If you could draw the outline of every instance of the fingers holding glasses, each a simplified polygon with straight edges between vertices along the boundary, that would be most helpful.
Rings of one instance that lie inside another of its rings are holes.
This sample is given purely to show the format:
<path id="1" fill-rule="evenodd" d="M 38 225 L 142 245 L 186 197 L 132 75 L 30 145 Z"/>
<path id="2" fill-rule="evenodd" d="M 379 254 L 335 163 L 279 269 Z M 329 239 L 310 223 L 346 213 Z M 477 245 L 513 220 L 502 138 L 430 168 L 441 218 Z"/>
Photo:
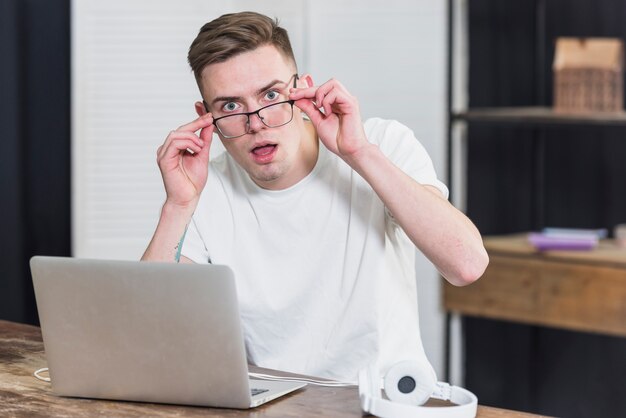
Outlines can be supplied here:
<path id="1" fill-rule="evenodd" d="M 314 103 L 318 109 L 323 109 L 326 117 L 333 113 L 343 114 L 358 111 L 358 103 L 355 97 L 351 95 L 343 85 L 335 79 L 331 79 L 320 86 L 315 86 L 304 88 L 291 88 L 290 99 L 298 101 L 304 99 L 308 99 Z"/>
<path id="2" fill-rule="evenodd" d="M 351 109 L 352 105 L 356 104 L 356 99 L 352 96 L 349 93 L 341 83 L 336 80 L 332 79 L 317 88 L 315 95 L 315 101 L 318 106 L 323 109 L 325 114 L 329 115 L 332 113 L 343 114 L 348 113 Z"/>
<path id="3" fill-rule="evenodd" d="M 330 150 L 343 157 L 349 157 L 368 143 L 364 132 L 357 99 L 349 93 L 345 87 L 336 80 L 332 79 L 318 87 L 310 87 L 302 89 L 292 89 L 290 98 L 295 100 L 295 105 L 308 115 L 316 129 L 319 137 Z"/>
<path id="4" fill-rule="evenodd" d="M 205 145 L 210 145 L 212 137 L 213 125 L 213 119 L 211 114 L 206 114 L 191 122 L 181 126 L 175 130 L 170 132 L 166 138 L 163 144 L 157 151 L 157 156 L 160 161 L 167 153 L 171 157 L 188 149 L 193 151 L 194 153 L 199 152 L 203 149 Z M 186 144 L 180 141 L 184 139 L 190 141 L 189 147 L 182 147 Z M 195 132 L 200 130 L 199 136 Z"/>
<path id="5" fill-rule="evenodd" d="M 211 113 L 206 113 L 193 121 L 187 124 L 183 125 L 176 129 L 178 131 L 184 131 L 195 132 L 212 124 L 213 122 L 213 117 Z"/>
<path id="6" fill-rule="evenodd" d="M 209 153 L 213 130 L 213 119 L 211 115 L 207 114 L 170 132 L 161 146 L 157 149 L 157 162 L 162 175 L 167 195 L 167 199 L 180 205 L 196 200 L 207 181 Z"/>

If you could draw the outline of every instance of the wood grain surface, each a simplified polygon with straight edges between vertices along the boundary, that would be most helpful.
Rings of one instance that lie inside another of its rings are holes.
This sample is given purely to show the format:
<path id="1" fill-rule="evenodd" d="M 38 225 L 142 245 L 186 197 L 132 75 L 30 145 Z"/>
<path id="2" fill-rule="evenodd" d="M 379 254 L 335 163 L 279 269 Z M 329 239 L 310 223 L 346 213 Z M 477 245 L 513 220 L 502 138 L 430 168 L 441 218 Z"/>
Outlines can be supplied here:
<path id="1" fill-rule="evenodd" d="M 626 336 L 626 249 L 617 247 L 610 241 L 605 241 L 594 251 L 556 251 L 538 252 L 527 243 L 524 236 L 485 238 L 485 245 L 490 257 L 490 263 L 482 278 L 469 286 L 460 288 L 444 284 L 444 305 L 447 310 L 467 315 L 520 322 L 524 323 L 618 336 Z"/>
<path id="2" fill-rule="evenodd" d="M 37 327 L 9 322 L 0 320 L 0 417 L 27 417 L 31 418 L 50 417 L 223 417 L 362 417 L 357 388 L 328 388 L 309 385 L 303 389 L 262 406 L 249 410 L 236 410 L 128 402 L 81 399 L 55 396 L 51 391 L 50 384 L 36 379 L 33 375 L 33 371 L 47 366 L 40 329 Z M 478 406 L 478 417 L 491 418 L 501 417 L 528 418 L 538 416 L 509 410 Z M 265 369 L 255 368 L 261 372 Z"/>
<path id="3" fill-rule="evenodd" d="M 484 237 L 484 245 L 490 255 L 506 255 L 531 256 L 540 260 L 545 260 L 562 261 L 572 263 L 581 263 L 595 265 L 609 266 L 619 268 L 626 268 L 626 248 L 617 246 L 614 240 L 605 239 L 600 241 L 598 247 L 590 251 L 567 251 L 561 250 L 543 251 L 541 252 L 535 249 L 528 241 L 527 234 L 511 234 L 513 235 L 494 236 Z"/>

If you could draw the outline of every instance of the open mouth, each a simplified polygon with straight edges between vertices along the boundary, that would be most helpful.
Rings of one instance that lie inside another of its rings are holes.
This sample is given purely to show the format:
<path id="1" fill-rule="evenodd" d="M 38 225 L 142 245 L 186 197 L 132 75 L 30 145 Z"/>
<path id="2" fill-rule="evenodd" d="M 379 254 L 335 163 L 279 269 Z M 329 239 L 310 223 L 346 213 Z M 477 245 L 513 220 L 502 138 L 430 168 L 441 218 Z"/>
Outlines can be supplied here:
<path id="1" fill-rule="evenodd" d="M 255 162 L 260 164 L 264 164 L 268 163 L 272 161 L 276 153 L 277 148 L 277 144 L 266 143 L 253 148 L 251 152 L 252 157 Z"/>
<path id="2" fill-rule="evenodd" d="M 265 156 L 270 154 L 273 153 L 277 145 L 275 144 L 264 144 L 266 145 L 259 146 L 252 149 L 252 153 L 256 155 L 257 156 Z"/>

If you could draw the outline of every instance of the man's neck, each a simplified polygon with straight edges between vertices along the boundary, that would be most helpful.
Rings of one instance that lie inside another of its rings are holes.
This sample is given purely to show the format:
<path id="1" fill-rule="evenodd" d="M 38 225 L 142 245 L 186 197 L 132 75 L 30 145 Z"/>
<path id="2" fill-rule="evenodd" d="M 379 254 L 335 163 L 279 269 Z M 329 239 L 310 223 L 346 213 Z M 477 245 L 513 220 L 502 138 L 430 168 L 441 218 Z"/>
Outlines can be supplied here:
<path id="1" fill-rule="evenodd" d="M 304 151 L 304 161 L 306 169 L 306 173 L 304 177 L 311 173 L 317 163 L 319 155 L 319 139 L 316 131 L 313 125 L 310 121 L 306 120 L 303 123 L 305 132 L 304 134 L 306 139 L 303 143 Z"/>

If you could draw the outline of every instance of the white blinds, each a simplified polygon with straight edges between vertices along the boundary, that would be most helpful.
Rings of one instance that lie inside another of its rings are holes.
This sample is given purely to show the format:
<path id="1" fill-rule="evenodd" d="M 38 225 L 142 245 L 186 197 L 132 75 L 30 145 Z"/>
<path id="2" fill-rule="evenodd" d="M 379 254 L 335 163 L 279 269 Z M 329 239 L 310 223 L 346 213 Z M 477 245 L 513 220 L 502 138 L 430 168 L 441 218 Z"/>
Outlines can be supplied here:
<path id="1" fill-rule="evenodd" d="M 157 221 L 160 207 L 165 197 L 156 161 L 156 150 L 170 131 L 196 117 L 193 105 L 199 97 L 193 76 L 186 62 L 188 48 L 202 24 L 224 13 L 240 10 L 255 9 L 271 16 L 278 16 L 290 33 L 297 58 L 304 62 L 304 5 L 302 1 L 274 1 L 263 7 L 252 1 L 218 2 L 198 1 L 116 1 L 75 0 L 72 5 L 72 73 L 73 103 L 72 107 L 73 199 L 73 254 L 80 257 L 138 259 L 148 243 Z"/>

